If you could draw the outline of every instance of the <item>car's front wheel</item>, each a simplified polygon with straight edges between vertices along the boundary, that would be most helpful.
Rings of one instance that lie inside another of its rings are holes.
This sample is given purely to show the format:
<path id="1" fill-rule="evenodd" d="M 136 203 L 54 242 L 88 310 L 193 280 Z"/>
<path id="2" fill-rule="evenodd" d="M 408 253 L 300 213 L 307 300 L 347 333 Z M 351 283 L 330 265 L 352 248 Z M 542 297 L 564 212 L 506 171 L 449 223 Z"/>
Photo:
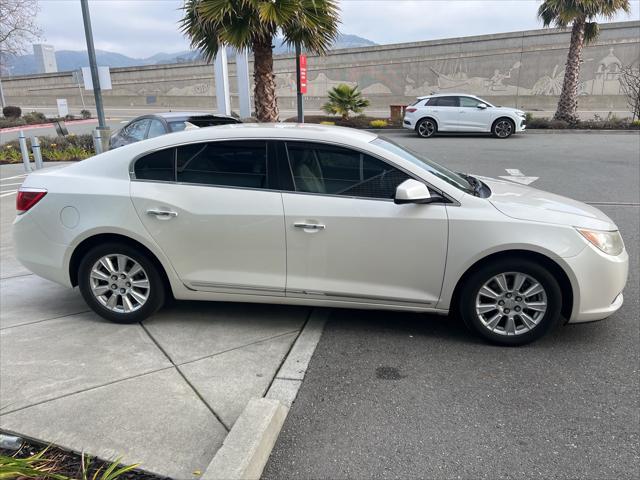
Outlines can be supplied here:
<path id="1" fill-rule="evenodd" d="M 126 244 L 111 243 L 95 247 L 86 253 L 79 265 L 78 278 L 79 288 L 83 297 L 92 310 L 104 318 L 119 323 L 131 323 L 140 321 L 155 313 L 165 302 L 165 286 L 159 271 L 154 262 L 145 254 Z"/>
<path id="2" fill-rule="evenodd" d="M 494 123 L 492 127 L 492 134 L 496 137 L 502 139 L 508 138 L 513 134 L 515 130 L 515 126 L 514 122 L 509 119 L 505 118 L 501 118 Z"/>
<path id="3" fill-rule="evenodd" d="M 558 282 L 546 268 L 529 260 L 523 259 L 502 259 L 485 265 L 473 273 L 462 286 L 459 308 L 460 314 L 468 327 L 492 343 L 513 346 L 526 344 L 539 338 L 554 328 L 559 323 L 562 301 L 562 294 Z"/>
<path id="4" fill-rule="evenodd" d="M 416 127 L 416 131 L 421 137 L 426 138 L 432 137 L 437 131 L 437 125 L 434 119 L 426 118 L 419 121 Z"/>

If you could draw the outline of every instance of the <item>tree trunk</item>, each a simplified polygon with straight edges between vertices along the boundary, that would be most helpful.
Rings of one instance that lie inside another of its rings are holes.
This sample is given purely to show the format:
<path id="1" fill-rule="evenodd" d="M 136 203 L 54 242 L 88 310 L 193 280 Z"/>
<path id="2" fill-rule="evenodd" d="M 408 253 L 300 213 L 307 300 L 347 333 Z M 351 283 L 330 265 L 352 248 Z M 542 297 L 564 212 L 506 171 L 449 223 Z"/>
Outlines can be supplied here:
<path id="1" fill-rule="evenodd" d="M 578 98 L 578 85 L 580 72 L 580 68 L 582 61 L 582 53 L 584 45 L 585 27 L 585 19 L 576 19 L 573 24 L 570 45 L 567 58 L 562 90 L 555 115 L 553 119 L 562 120 L 574 125 L 578 120 L 577 114 Z"/>
<path id="2" fill-rule="evenodd" d="M 279 114 L 278 110 L 276 94 L 275 76 L 273 73 L 273 55 L 271 42 L 272 38 L 267 38 L 254 41 L 253 45 L 254 59 L 254 98 L 257 120 L 260 122 L 277 122 Z"/>

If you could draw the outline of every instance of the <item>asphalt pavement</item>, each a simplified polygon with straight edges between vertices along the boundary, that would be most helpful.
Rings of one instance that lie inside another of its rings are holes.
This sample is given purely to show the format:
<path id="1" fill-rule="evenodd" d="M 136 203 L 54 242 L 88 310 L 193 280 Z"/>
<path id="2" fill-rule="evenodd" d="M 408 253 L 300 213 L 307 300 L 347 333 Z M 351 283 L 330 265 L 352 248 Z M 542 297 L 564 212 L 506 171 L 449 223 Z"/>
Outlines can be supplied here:
<path id="1" fill-rule="evenodd" d="M 623 308 L 607 320 L 590 324 L 564 326 L 534 344 L 518 348 L 493 347 L 470 335 L 456 318 L 379 311 L 335 310 L 312 359 L 307 375 L 262 477 L 267 479 L 414 478 L 636 478 L 640 477 L 639 416 L 639 291 L 640 135 L 593 134 L 523 135 L 505 141 L 482 137 L 444 137 L 422 140 L 409 134 L 391 134 L 394 140 L 424 153 L 452 169 L 490 176 L 507 175 L 505 169 L 519 169 L 524 175 L 540 177 L 533 186 L 596 204 L 618 224 L 631 257 L 630 276 Z"/>

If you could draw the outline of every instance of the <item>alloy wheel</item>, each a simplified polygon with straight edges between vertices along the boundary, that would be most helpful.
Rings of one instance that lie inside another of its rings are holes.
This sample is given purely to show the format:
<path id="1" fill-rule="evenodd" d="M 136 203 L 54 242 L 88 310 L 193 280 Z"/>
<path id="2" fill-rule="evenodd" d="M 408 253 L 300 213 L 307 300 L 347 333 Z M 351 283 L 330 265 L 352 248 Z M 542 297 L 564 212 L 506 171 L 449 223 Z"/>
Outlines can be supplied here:
<path id="1" fill-rule="evenodd" d="M 433 135 L 435 133 L 436 129 L 435 123 L 431 120 L 423 120 L 418 126 L 418 132 L 420 136 L 425 137 L 429 137 Z"/>
<path id="2" fill-rule="evenodd" d="M 495 126 L 494 130 L 497 137 L 501 138 L 505 138 L 511 135 L 513 130 L 513 127 L 510 121 L 506 120 L 500 120 Z"/>
<path id="3" fill-rule="evenodd" d="M 93 265 L 90 274 L 90 285 L 91 291 L 100 304 L 108 310 L 118 313 L 130 313 L 139 310 L 146 302 L 150 293 L 150 283 L 146 272 L 140 264 L 126 255 L 113 253 L 103 256 Z"/>
<path id="4" fill-rule="evenodd" d="M 475 305 L 476 314 L 484 328 L 493 333 L 510 336 L 521 335 L 534 329 L 544 317 L 548 305 L 547 294 L 541 283 L 530 275 L 519 272 L 505 272 L 494 276 L 484 283 L 477 293 Z"/>

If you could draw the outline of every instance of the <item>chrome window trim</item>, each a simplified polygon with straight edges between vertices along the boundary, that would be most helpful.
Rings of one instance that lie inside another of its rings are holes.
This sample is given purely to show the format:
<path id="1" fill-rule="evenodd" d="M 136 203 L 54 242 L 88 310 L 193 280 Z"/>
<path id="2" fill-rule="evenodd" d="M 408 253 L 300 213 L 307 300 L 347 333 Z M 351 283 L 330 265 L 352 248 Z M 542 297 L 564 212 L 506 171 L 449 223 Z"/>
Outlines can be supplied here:
<path id="1" fill-rule="evenodd" d="M 279 141 L 283 142 L 292 141 L 307 143 L 318 143 L 350 149 L 369 155 L 405 173 L 411 178 L 427 185 L 427 187 L 434 191 L 446 200 L 442 202 L 434 202 L 429 205 L 437 205 L 460 206 L 460 202 L 442 190 L 434 186 L 429 182 L 400 166 L 366 150 L 346 144 L 322 140 L 309 140 L 286 137 L 270 138 L 239 137 L 233 138 L 202 140 L 184 142 L 164 146 L 149 150 L 134 156 L 129 165 L 129 175 L 131 181 L 140 182 L 184 185 L 245 190 L 253 190 L 274 192 L 307 195 L 327 196 L 331 197 L 393 202 L 393 199 L 350 196 L 309 192 L 302 192 L 287 190 L 229 186 L 172 181 L 137 179 L 135 175 L 135 163 L 141 158 L 155 152 L 171 148 L 176 149 L 181 146 L 208 142 L 241 141 Z M 174 150 L 174 164 L 177 169 L 177 150 Z M 289 169 L 291 168 L 288 156 L 288 151 L 284 145 Z"/>

